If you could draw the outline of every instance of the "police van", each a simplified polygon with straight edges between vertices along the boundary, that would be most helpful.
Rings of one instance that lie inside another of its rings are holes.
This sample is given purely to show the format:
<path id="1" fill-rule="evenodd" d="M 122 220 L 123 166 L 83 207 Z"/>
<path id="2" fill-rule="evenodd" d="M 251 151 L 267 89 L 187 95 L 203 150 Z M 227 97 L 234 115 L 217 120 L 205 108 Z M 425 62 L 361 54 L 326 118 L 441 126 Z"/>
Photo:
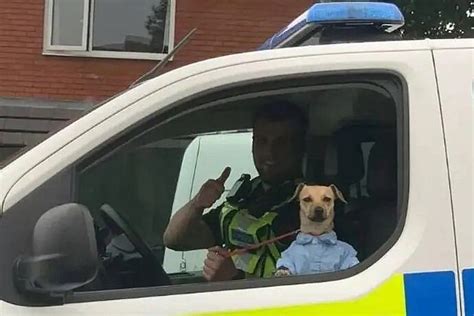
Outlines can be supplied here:
<path id="1" fill-rule="evenodd" d="M 471 39 L 398 41 L 393 32 L 404 20 L 397 7 L 382 3 L 318 3 L 265 43 L 258 51 L 221 57 L 188 65 L 144 82 L 105 102 L 0 169 L 0 309 L 3 315 L 89 315 L 102 314 L 139 315 L 474 315 L 473 113 L 474 109 L 473 43 Z M 205 180 L 217 177 L 227 164 L 234 168 L 226 186 L 230 186 L 244 173 L 256 176 L 251 154 L 252 115 L 261 105 L 284 100 L 302 108 L 310 119 L 303 169 L 307 181 L 336 183 L 350 203 L 336 206 L 336 234 L 357 249 L 359 264 L 344 271 L 287 277 L 205 282 L 202 272 L 203 251 L 175 252 L 163 246 L 162 236 L 171 215 L 194 195 Z M 352 27 L 363 27 L 365 39 L 360 44 Z"/>

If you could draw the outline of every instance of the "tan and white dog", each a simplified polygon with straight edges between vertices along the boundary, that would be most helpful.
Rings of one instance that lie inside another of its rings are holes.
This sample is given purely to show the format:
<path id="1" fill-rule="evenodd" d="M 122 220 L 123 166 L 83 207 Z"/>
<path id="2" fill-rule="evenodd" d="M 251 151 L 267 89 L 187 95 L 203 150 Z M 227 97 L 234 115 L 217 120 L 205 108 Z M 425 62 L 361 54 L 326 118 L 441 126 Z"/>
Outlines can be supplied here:
<path id="1" fill-rule="evenodd" d="M 332 231 L 334 228 L 334 209 L 335 201 L 338 199 L 347 204 L 347 202 L 338 188 L 333 184 L 329 186 L 323 186 L 315 185 L 311 186 L 305 185 L 300 185 L 299 198 L 300 210 L 301 232 L 317 235 Z"/>
<path id="2" fill-rule="evenodd" d="M 339 199 L 346 204 L 347 202 L 340 190 L 334 185 L 326 186 L 301 184 L 295 193 L 295 198 L 298 197 L 300 207 L 299 211 L 301 224 L 299 234 L 287 250 L 282 253 L 282 257 L 277 261 L 277 270 L 274 276 L 283 276 L 295 274 L 304 274 L 334 271 L 350 267 L 358 263 L 356 256 L 356 251 L 348 244 L 342 241 L 338 241 L 334 232 L 334 209 L 335 201 Z"/>

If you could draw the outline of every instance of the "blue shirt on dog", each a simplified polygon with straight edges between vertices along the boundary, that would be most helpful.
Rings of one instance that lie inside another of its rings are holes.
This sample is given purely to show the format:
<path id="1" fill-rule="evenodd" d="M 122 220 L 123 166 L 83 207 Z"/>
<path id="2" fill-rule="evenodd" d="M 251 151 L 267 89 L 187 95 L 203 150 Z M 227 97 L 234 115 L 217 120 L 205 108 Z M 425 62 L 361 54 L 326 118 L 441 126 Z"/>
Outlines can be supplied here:
<path id="1" fill-rule="evenodd" d="M 347 243 L 337 240 L 336 232 L 332 231 L 331 232 L 316 236 L 300 232 L 292 243 L 289 248 L 282 252 L 282 256 L 277 262 L 276 268 L 286 267 L 292 275 L 311 274 L 327 272 L 332 272 L 349 268 L 359 263 L 356 257 L 357 253 L 353 247 Z"/>

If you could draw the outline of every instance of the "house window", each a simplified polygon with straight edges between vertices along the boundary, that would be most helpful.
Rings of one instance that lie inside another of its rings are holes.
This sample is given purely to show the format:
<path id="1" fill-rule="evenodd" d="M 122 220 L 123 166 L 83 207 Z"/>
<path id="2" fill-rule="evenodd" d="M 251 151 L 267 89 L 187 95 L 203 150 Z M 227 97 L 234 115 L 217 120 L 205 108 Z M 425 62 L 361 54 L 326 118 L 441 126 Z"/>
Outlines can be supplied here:
<path id="1" fill-rule="evenodd" d="M 175 0 L 46 0 L 44 47 L 44 54 L 59 55 L 122 58 L 149 59 L 162 59 L 173 46 Z"/>

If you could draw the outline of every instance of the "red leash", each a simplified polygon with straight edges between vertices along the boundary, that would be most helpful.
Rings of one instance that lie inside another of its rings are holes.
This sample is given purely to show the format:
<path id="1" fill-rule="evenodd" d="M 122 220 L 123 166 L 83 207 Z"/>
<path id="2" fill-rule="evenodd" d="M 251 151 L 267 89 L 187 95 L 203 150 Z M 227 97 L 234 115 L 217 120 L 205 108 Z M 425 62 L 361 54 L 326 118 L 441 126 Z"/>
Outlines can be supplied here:
<path id="1" fill-rule="evenodd" d="M 241 248 L 235 249 L 226 253 L 221 254 L 226 258 L 233 257 L 231 256 L 242 254 L 248 251 L 257 249 L 261 247 L 266 245 L 271 244 L 277 241 L 296 234 L 300 232 L 300 229 L 297 229 L 297 230 L 281 235 L 259 243 Z"/>

